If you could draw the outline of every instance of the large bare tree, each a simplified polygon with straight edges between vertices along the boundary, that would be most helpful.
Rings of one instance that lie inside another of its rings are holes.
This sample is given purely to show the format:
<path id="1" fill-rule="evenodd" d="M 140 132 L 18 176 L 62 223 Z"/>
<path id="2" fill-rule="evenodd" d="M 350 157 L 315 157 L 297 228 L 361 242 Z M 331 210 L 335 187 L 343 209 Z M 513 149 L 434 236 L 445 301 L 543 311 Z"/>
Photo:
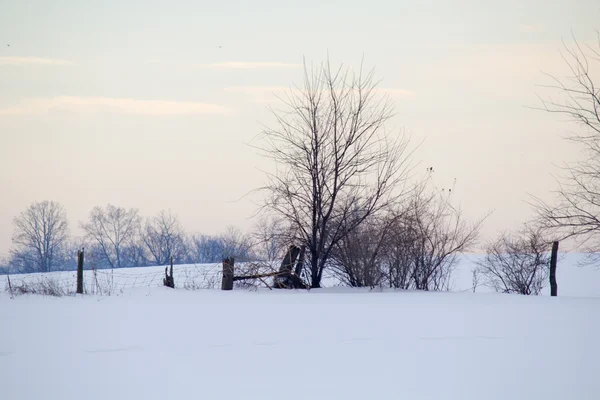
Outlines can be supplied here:
<path id="1" fill-rule="evenodd" d="M 25 272 L 49 272 L 57 267 L 56 262 L 67 244 L 68 236 L 68 223 L 65 211 L 62 205 L 53 201 L 34 202 L 13 221 L 15 229 L 11 242 L 17 247 L 12 250 L 12 258 L 27 268 Z"/>
<path id="2" fill-rule="evenodd" d="M 379 96 L 372 72 L 364 73 L 362 67 L 356 73 L 344 68 L 332 69 L 328 61 L 315 68 L 304 68 L 304 86 L 292 89 L 282 100 L 284 109 L 278 111 L 272 110 L 276 120 L 275 128 L 266 128 L 261 137 L 264 141 L 259 147 L 276 162 L 276 172 L 268 174 L 268 181 L 263 189 L 267 192 L 265 208 L 286 220 L 295 233 L 291 239 L 297 244 L 306 246 L 310 273 L 310 287 L 320 288 L 323 273 L 335 245 L 371 215 L 377 212 L 400 193 L 409 168 L 406 135 L 386 131 L 385 126 L 394 113 L 389 97 Z"/>
<path id="3" fill-rule="evenodd" d="M 88 222 L 82 225 L 88 236 L 92 240 L 97 243 L 105 260 L 111 268 L 120 268 L 125 266 L 125 260 L 128 246 L 134 245 L 140 230 L 140 217 L 137 209 L 127 209 L 109 204 L 104 208 L 96 207 L 91 211 Z"/>
<path id="4" fill-rule="evenodd" d="M 560 239 L 575 238 L 589 251 L 600 251 L 600 85 L 600 35 L 598 31 L 597 43 L 582 45 L 575 40 L 574 45 L 569 48 L 566 44 L 563 58 L 570 72 L 570 76 L 560 79 L 552 77 L 554 84 L 548 86 L 561 94 L 561 100 L 543 99 L 543 109 L 549 112 L 567 116 L 580 126 L 579 130 L 568 135 L 566 139 L 577 145 L 582 151 L 582 158 L 577 162 L 566 165 L 563 169 L 564 175 L 559 178 L 559 187 L 556 192 L 556 202 L 550 204 L 535 198 L 535 204 L 538 214 L 538 219 L 542 226 L 554 232 L 555 237 Z"/>

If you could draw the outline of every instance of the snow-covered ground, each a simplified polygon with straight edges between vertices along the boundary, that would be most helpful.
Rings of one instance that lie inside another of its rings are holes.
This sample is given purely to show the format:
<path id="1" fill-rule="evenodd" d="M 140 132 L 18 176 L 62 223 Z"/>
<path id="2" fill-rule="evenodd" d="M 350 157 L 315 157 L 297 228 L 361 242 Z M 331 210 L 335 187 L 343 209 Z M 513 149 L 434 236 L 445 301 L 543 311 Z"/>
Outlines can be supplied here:
<path id="1" fill-rule="evenodd" d="M 308 291 L 268 291 L 174 290 L 156 285 L 126 285 L 114 296 L 91 295 L 72 297 L 17 296 L 12 300 L 6 292 L 0 293 L 0 398 L 5 399 L 247 399 L 574 399 L 600 399 L 598 368 L 600 357 L 600 298 L 589 297 L 599 290 L 576 293 L 575 280 L 585 278 L 599 284 L 600 272 L 593 269 L 564 269 L 559 274 L 559 298 L 510 295 L 478 292 L 431 293 L 357 290 L 345 288 L 331 288 Z M 147 282 L 151 268 L 118 272 L 129 278 L 136 272 L 140 282 Z M 470 278 L 457 276 L 457 281 L 470 285 Z M 588 275 L 568 279 L 584 270 Z M 164 269 L 158 266 L 155 272 L 164 274 Z"/>

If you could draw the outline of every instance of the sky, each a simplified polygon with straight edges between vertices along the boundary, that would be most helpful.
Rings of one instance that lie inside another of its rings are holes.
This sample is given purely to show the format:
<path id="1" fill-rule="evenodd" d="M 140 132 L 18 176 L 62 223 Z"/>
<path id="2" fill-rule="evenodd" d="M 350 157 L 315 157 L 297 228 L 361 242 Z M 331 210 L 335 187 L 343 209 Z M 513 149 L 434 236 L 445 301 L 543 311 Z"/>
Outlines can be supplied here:
<path id="1" fill-rule="evenodd" d="M 563 76 L 566 72 L 560 53 L 563 38 L 568 43 L 574 34 L 581 43 L 593 40 L 600 25 L 600 5 L 594 0 L 513 1 L 275 1 L 271 0 L 214 2 L 185 0 L 156 1 L 7 0 L 0 3 L 0 255 L 9 253 L 14 217 L 34 201 L 53 200 L 65 205 L 73 235 L 81 235 L 79 223 L 86 220 L 93 206 L 114 205 L 137 208 L 143 216 L 151 216 L 166 208 L 177 214 L 187 232 L 217 234 L 231 225 L 247 230 L 251 228 L 257 199 L 245 195 L 262 184 L 272 164 L 248 145 L 264 126 L 272 125 L 273 117 L 266 107 L 279 105 L 276 95 L 302 80 L 302 59 L 318 63 L 329 57 L 333 65 L 374 67 L 381 91 L 390 95 L 397 109 L 388 129 L 410 133 L 412 146 L 420 145 L 414 157 L 416 168 L 434 167 L 436 185 L 449 188 L 456 178 L 455 194 L 467 217 L 475 219 L 492 210 L 482 232 L 485 239 L 502 230 L 517 228 L 532 215 L 528 195 L 551 199 L 557 165 L 576 158 L 576 149 L 566 146 L 561 136 L 578 127 L 560 117 L 536 110 L 549 75 Z"/>

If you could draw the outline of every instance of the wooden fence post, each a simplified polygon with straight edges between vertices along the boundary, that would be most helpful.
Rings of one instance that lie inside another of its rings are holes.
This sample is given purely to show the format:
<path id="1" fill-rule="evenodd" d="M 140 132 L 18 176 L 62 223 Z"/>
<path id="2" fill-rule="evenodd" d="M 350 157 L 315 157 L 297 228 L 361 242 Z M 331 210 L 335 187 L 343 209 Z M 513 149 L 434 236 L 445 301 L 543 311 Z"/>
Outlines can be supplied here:
<path id="1" fill-rule="evenodd" d="M 550 282 L 551 296 L 557 296 L 557 284 L 556 277 L 557 257 L 559 242 L 554 240 L 552 247 L 551 259 L 550 266 L 550 277 L 549 275 Z"/>
<path id="2" fill-rule="evenodd" d="M 77 271 L 77 286 L 76 293 L 79 294 L 83 294 L 83 276 L 84 254 L 84 248 L 77 252 L 78 256 Z"/>
<path id="3" fill-rule="evenodd" d="M 165 277 L 163 280 L 163 285 L 171 288 L 175 288 L 173 273 L 173 257 L 170 257 L 170 276 L 167 272 L 169 267 L 165 267 Z"/>
<path id="4" fill-rule="evenodd" d="M 232 257 L 223 259 L 222 287 L 222 290 L 233 290 L 234 274 L 234 258 Z"/>

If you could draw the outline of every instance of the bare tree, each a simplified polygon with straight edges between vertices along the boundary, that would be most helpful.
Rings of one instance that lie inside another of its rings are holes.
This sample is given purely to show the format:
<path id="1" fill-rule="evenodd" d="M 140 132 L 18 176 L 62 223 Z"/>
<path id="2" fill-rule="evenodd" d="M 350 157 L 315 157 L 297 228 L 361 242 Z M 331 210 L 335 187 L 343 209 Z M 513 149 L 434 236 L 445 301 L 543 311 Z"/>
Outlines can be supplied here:
<path id="1" fill-rule="evenodd" d="M 230 226 L 226 228 L 225 232 L 219 235 L 221 258 L 232 257 L 237 261 L 249 261 L 253 258 L 252 253 L 252 242 L 251 237 L 233 226 Z"/>
<path id="2" fill-rule="evenodd" d="M 12 250 L 12 259 L 24 268 L 26 272 L 48 272 L 57 268 L 57 260 L 66 246 L 68 238 L 68 222 L 63 206 L 53 201 L 43 201 L 32 204 L 13 221 L 15 229 L 12 239 L 12 244 L 17 247 Z"/>
<path id="3" fill-rule="evenodd" d="M 566 46 L 563 58 L 572 75 L 561 80 L 553 77 L 554 84 L 547 87 L 558 91 L 563 97 L 563 101 L 543 100 L 544 111 L 565 115 L 581 126 L 581 131 L 569 135 L 567 139 L 581 148 L 584 158 L 576 163 L 566 165 L 563 169 L 565 174 L 558 179 L 559 188 L 556 192 L 556 204 L 549 204 L 538 199 L 533 199 L 541 226 L 553 232 L 556 237 L 561 239 L 574 238 L 589 251 L 594 252 L 600 250 L 600 93 L 598 78 L 600 78 L 600 33 L 599 31 L 596 45 L 580 45 L 575 39 L 575 44 L 571 48 Z"/>
<path id="4" fill-rule="evenodd" d="M 485 259 L 478 262 L 477 270 L 484 280 L 484 284 L 498 292 L 511 293 L 517 293 L 525 295 L 535 295 L 539 294 L 547 282 L 549 273 L 550 259 L 549 251 L 551 244 L 543 238 L 541 230 L 526 227 L 516 234 L 503 234 L 494 241 L 490 242 L 487 246 Z"/>
<path id="5" fill-rule="evenodd" d="M 252 234 L 253 248 L 255 255 L 260 259 L 264 261 L 271 261 L 283 259 L 288 244 L 286 239 L 290 236 L 285 223 L 282 222 L 281 219 L 273 216 L 261 217 L 254 227 Z"/>
<path id="6" fill-rule="evenodd" d="M 185 242 L 185 234 L 180 225 L 178 218 L 169 211 L 162 211 L 156 216 L 147 220 L 142 235 L 143 242 L 149 254 L 149 261 L 156 265 L 167 265 L 172 257 L 176 263 L 182 262 L 185 256 L 186 251 Z"/>
<path id="7" fill-rule="evenodd" d="M 471 224 L 465 220 L 461 209 L 452 204 L 452 190 L 440 190 L 430 187 L 430 177 L 423 183 L 418 185 L 413 194 L 400 210 L 391 216 L 393 221 L 386 250 L 388 261 L 388 279 L 391 287 L 421 290 L 448 290 L 450 286 L 450 279 L 459 254 L 469 250 L 477 241 L 480 228 L 486 216 Z"/>
<path id="8" fill-rule="evenodd" d="M 105 260 L 111 268 L 121 268 L 128 265 L 125 263 L 127 247 L 133 245 L 136 241 L 140 226 L 140 217 L 137 209 L 126 209 L 108 204 L 105 209 L 96 206 L 90 213 L 89 221 L 81 225 L 90 239 L 97 243 Z"/>
<path id="9" fill-rule="evenodd" d="M 385 125 L 394 113 L 389 98 L 378 96 L 372 73 L 364 74 L 362 69 L 356 73 L 341 69 L 333 70 L 327 63 L 310 71 L 305 66 L 304 87 L 293 90 L 282 100 L 286 109 L 278 112 L 273 110 L 277 123 L 275 128 L 265 130 L 261 136 L 265 143 L 260 148 L 277 164 L 277 172 L 267 175 L 269 181 L 263 189 L 267 194 L 264 207 L 285 220 L 294 232 L 290 240 L 306 246 L 311 287 L 318 288 L 332 251 L 336 244 L 361 224 L 364 219 L 377 212 L 400 193 L 408 170 L 407 139 L 402 135 L 392 135 L 385 130 Z M 363 212 L 360 218 L 348 218 L 356 206 Z"/>

